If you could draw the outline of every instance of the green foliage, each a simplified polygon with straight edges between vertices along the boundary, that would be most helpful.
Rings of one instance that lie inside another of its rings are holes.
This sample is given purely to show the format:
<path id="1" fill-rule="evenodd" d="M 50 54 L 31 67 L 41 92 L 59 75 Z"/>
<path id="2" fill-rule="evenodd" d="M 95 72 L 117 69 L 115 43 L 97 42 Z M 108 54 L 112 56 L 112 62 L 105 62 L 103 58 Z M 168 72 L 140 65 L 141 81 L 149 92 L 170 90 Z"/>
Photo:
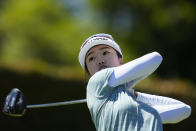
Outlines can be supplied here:
<path id="1" fill-rule="evenodd" d="M 89 0 L 94 8 L 94 11 L 99 13 L 101 17 L 99 18 L 104 18 L 105 23 L 105 27 L 106 32 L 111 32 L 117 36 L 118 36 L 119 40 L 124 42 L 123 46 L 127 53 L 131 52 L 132 53 L 139 57 L 140 56 L 152 51 L 157 51 L 161 53 L 163 57 L 164 61 L 158 71 L 160 76 L 167 77 L 181 77 L 190 78 L 196 80 L 194 76 L 196 72 L 194 69 L 196 65 L 196 63 L 191 57 L 195 55 L 193 47 L 195 42 L 196 16 L 196 5 L 194 1 L 188 0 L 190 1 L 182 0 L 178 1 L 160 0 L 147 0 L 149 1 L 139 0 L 136 1 L 132 0 L 126 0 L 122 1 L 112 0 L 99 0 L 91 1 Z"/>
<path id="2" fill-rule="evenodd" d="M 86 26 L 88 25 L 78 24 L 78 21 L 74 20 L 75 18 L 71 16 L 71 12 L 67 11 L 61 4 L 55 1 L 51 0 L 42 0 L 38 1 L 30 0 L 19 0 L 17 1 L 11 0 L 5 2 L 4 9 L 1 9 L 0 18 L 0 27 L 2 27 L 0 31 L 2 35 L 1 48 L 1 58 L 6 61 L 21 60 L 40 60 L 45 61 L 49 63 L 56 64 L 63 64 L 74 65 L 78 64 L 77 57 L 79 50 L 80 46 L 84 40 L 83 36 L 91 32 L 91 25 Z"/>
<path id="3" fill-rule="evenodd" d="M 0 58 L 1 62 L 7 62 L 22 61 L 27 63 L 27 61 L 40 61 L 54 65 L 79 66 L 78 59 L 78 52 L 83 41 L 88 37 L 93 34 L 102 32 L 111 34 L 122 49 L 125 62 L 150 52 L 153 51 L 158 51 L 163 55 L 164 61 L 158 71 L 159 75 L 169 77 L 188 77 L 195 80 L 194 74 L 196 73 L 193 69 L 195 68 L 196 64 L 192 58 L 194 55 L 194 51 L 193 46 L 195 39 L 196 20 L 195 5 L 194 1 L 177 0 L 173 1 L 166 0 L 153 0 L 145 1 L 139 0 L 135 1 L 131 0 L 122 1 L 114 0 L 83 0 L 79 2 L 73 1 L 67 1 L 41 0 L 37 1 L 31 0 L 26 1 L 24 0 L 5 0 L 1 2 L 0 15 Z"/>

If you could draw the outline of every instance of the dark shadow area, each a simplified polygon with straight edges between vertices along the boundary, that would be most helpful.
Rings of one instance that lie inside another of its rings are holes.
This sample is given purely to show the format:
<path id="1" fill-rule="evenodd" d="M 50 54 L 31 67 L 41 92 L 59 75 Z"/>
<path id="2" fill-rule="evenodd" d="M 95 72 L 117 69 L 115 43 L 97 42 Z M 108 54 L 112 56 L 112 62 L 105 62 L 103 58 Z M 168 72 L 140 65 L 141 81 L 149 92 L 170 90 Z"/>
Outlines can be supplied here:
<path id="1" fill-rule="evenodd" d="M 41 75 L 36 73 L 24 74 L 19 73 L 4 69 L 0 69 L 0 86 L 1 84 L 0 93 L 0 107 L 1 111 L 6 96 L 12 88 L 18 88 L 23 91 L 27 100 L 27 104 L 39 104 L 53 102 L 65 101 L 72 100 L 81 99 L 85 98 L 85 93 L 86 89 L 85 89 L 83 81 L 65 80 L 61 80 Z M 45 130 L 50 131 L 63 131 L 67 130 L 76 131 L 80 130 L 81 131 L 91 131 L 95 130 L 94 126 L 91 120 L 90 114 L 87 107 L 86 103 L 82 104 L 70 105 L 65 106 L 37 109 L 31 109 L 27 110 L 25 115 L 22 117 L 13 117 L 7 116 L 0 111 L 0 116 L 1 129 L 8 131 L 18 130 L 23 131 L 21 130 L 35 131 L 33 130 L 41 131 Z M 165 125 L 163 126 L 165 131 L 172 131 L 176 130 L 181 131 L 190 130 L 194 130 L 195 125 L 194 124 L 196 116 L 194 110 L 196 110 L 195 101 L 193 98 L 191 98 L 180 96 L 170 96 L 178 99 L 192 106 L 192 113 L 190 117 L 182 122 L 175 124 Z"/>

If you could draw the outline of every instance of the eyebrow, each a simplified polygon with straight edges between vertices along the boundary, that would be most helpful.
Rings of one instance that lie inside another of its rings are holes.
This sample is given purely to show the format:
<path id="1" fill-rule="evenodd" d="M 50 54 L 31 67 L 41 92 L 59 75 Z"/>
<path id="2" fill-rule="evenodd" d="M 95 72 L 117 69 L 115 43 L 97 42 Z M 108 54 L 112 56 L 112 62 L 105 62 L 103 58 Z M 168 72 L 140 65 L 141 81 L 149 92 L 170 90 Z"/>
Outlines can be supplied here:
<path id="1" fill-rule="evenodd" d="M 91 51 L 93 52 L 88 53 L 86 57 L 86 58 L 91 54 L 95 51 Z"/>
<path id="2" fill-rule="evenodd" d="M 103 47 L 99 48 L 99 50 L 107 49 L 111 49 L 108 47 Z M 90 52 L 89 52 L 86 57 L 86 58 L 94 52 L 94 51 Z"/>

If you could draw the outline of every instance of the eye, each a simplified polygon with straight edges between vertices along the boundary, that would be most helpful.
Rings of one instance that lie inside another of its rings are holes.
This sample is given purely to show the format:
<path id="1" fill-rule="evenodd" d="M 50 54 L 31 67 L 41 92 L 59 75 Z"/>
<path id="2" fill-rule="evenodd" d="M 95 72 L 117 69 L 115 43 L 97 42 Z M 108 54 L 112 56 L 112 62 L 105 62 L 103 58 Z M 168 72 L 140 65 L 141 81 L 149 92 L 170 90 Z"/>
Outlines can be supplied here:
<path id="1" fill-rule="evenodd" d="M 87 60 L 90 62 L 94 60 L 94 57 L 91 57 Z"/>
<path id="2" fill-rule="evenodd" d="M 103 55 L 109 54 L 107 53 L 109 53 L 111 52 L 105 51 L 104 50 Z"/>

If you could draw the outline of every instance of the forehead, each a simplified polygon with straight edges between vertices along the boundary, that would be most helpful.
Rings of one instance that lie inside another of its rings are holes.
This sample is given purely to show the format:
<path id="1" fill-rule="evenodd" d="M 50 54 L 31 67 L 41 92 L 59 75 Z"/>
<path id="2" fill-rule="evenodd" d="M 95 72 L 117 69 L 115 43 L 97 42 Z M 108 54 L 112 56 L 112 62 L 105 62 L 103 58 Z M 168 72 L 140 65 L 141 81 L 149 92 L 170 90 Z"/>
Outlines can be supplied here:
<path id="1" fill-rule="evenodd" d="M 110 49 L 115 50 L 113 48 L 107 45 L 101 44 L 102 45 L 97 45 L 93 47 L 87 52 L 86 56 L 90 56 L 88 55 L 91 54 L 96 51 L 99 50 L 106 49 Z"/>

